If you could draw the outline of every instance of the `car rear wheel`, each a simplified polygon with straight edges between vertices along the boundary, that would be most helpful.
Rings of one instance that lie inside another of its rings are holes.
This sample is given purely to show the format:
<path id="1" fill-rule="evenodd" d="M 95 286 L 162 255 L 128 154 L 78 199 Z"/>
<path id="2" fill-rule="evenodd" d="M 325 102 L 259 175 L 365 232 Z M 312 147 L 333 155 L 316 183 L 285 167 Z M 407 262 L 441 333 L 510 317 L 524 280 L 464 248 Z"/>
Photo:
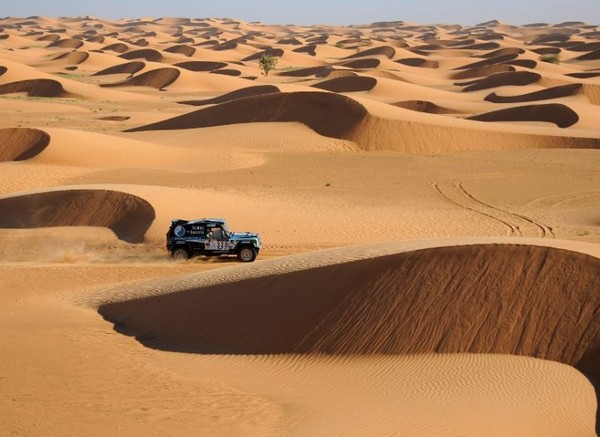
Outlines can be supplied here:
<path id="1" fill-rule="evenodd" d="M 190 258 L 190 255 L 187 249 L 182 247 L 180 247 L 174 249 L 171 254 L 173 259 L 180 260 L 186 260 Z"/>
<path id="2" fill-rule="evenodd" d="M 256 259 L 257 253 L 254 247 L 250 246 L 243 246 L 238 252 L 237 257 L 239 261 L 244 262 L 252 262 Z"/>

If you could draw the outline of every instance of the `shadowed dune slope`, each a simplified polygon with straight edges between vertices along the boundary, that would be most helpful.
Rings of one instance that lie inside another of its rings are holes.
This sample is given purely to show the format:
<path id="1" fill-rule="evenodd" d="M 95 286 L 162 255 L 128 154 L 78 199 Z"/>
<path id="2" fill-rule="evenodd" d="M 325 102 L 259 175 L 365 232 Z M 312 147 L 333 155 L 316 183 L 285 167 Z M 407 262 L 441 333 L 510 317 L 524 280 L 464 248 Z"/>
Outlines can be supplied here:
<path id="1" fill-rule="evenodd" d="M 459 353 L 495 353 L 531 356 L 578 366 L 587 373 L 600 376 L 600 361 L 596 361 L 600 348 L 600 260 L 583 254 L 545 247 L 509 245 L 475 245 L 432 249 L 375 258 L 296 272 L 104 305 L 99 308 L 100 314 L 126 332 L 137 336 L 144 344 L 162 349 L 213 354 L 280 354 L 284 353 L 345 355 L 368 354 Z"/>
<path id="2" fill-rule="evenodd" d="M 599 60 L 600 58 L 600 49 L 592 52 L 587 53 L 576 58 L 576 60 L 582 61 L 591 60 Z"/>
<path id="3" fill-rule="evenodd" d="M 380 47 L 376 47 L 362 51 L 352 55 L 346 57 L 345 59 L 350 59 L 362 57 L 375 56 L 381 55 L 386 57 L 390 59 L 394 57 L 396 53 L 396 51 L 393 47 L 389 46 L 382 46 Z"/>
<path id="4" fill-rule="evenodd" d="M 116 44 L 111 44 L 102 48 L 101 50 L 106 51 L 113 51 L 117 53 L 126 53 L 129 48 L 126 44 L 122 43 L 114 43 Z"/>
<path id="5" fill-rule="evenodd" d="M 242 75 L 242 71 L 235 69 L 220 69 L 209 72 L 212 74 L 226 75 L 227 76 L 238 77 Z"/>
<path id="6" fill-rule="evenodd" d="M 0 199 L 0 210 L 4 211 L 0 217 L 0 228 L 17 229 L 62 226 L 97 226 L 110 228 L 116 234 L 119 239 L 132 243 L 138 243 L 143 242 L 145 233 L 155 219 L 155 212 L 152 206 L 146 201 L 136 196 L 127 193 L 104 190 L 65 190 L 31 194 Z"/>
<path id="7" fill-rule="evenodd" d="M 60 39 L 50 44 L 48 47 L 68 48 L 75 49 L 82 47 L 85 44 L 81 41 L 76 39 Z"/>
<path id="8" fill-rule="evenodd" d="M 170 47 L 166 49 L 165 48 L 165 52 L 181 54 L 189 57 L 193 55 L 196 51 L 196 49 L 192 47 L 184 45 L 175 45 L 177 46 Z"/>
<path id="9" fill-rule="evenodd" d="M 121 54 L 119 57 L 129 60 L 136 59 L 144 59 L 151 62 L 160 62 L 164 59 L 162 55 L 159 51 L 152 49 L 140 49 Z"/>
<path id="10" fill-rule="evenodd" d="M 525 94 L 513 96 L 500 96 L 495 93 L 488 95 L 484 100 L 494 103 L 515 103 L 535 101 L 545 100 L 566 97 L 576 94 L 581 90 L 582 86 L 581 84 L 567 84 Z"/>
<path id="11" fill-rule="evenodd" d="M 314 84 L 313 87 L 329 91 L 341 93 L 344 92 L 348 92 L 371 91 L 377 84 L 377 79 L 370 77 L 357 76 L 355 77 L 343 77 L 335 78 Z"/>
<path id="12" fill-rule="evenodd" d="M 350 98 L 333 93 L 313 92 L 300 92 L 296 93 L 278 93 L 244 98 L 212 107 L 196 111 L 156 123 L 131 129 L 127 132 L 155 130 L 186 129 L 255 122 L 300 122 L 305 124 L 321 135 L 339 138 L 346 138 L 355 127 L 359 121 L 366 117 L 368 113 L 365 107 Z"/>
<path id="13" fill-rule="evenodd" d="M 128 74 L 132 75 L 143 69 L 145 67 L 145 63 L 140 61 L 134 61 L 109 67 L 93 74 L 93 76 L 107 75 L 116 74 Z"/>
<path id="14" fill-rule="evenodd" d="M 65 53 L 53 58 L 54 61 L 59 60 L 72 64 L 79 64 L 85 61 L 90 57 L 89 53 L 85 52 L 72 51 L 72 52 Z"/>
<path id="15" fill-rule="evenodd" d="M 187 70 L 197 72 L 201 72 L 210 71 L 226 67 L 229 64 L 222 62 L 200 61 L 189 61 L 185 62 L 181 62 L 173 65 Z"/>
<path id="16" fill-rule="evenodd" d="M 276 86 L 270 85 L 258 85 L 244 88 L 209 99 L 203 100 L 196 100 L 179 102 L 178 103 L 195 106 L 200 106 L 212 104 L 219 104 L 243 98 L 267 94 L 278 93 L 281 91 Z"/>
<path id="17" fill-rule="evenodd" d="M 29 80 L 25 80 L 7 83 L 0 85 L 0 95 L 18 93 L 27 93 L 28 96 L 33 97 L 66 97 L 70 95 L 63 87 L 63 85 L 58 81 L 51 79 L 31 79 Z"/>
<path id="18" fill-rule="evenodd" d="M 495 64 L 489 66 L 479 67 L 461 71 L 453 75 L 452 74 L 452 78 L 457 80 L 468 79 L 480 78 L 488 76 L 493 74 L 507 72 L 513 72 L 517 70 L 513 66 L 505 64 Z"/>
<path id="19" fill-rule="evenodd" d="M 537 73 L 524 71 L 517 71 L 515 72 L 511 72 L 497 73 L 480 80 L 473 84 L 466 86 L 463 90 L 463 92 L 469 92 L 510 85 L 515 86 L 525 86 L 536 82 L 541 79 L 541 75 Z"/>
<path id="20" fill-rule="evenodd" d="M 522 106 L 493 111 L 468 117 L 469 119 L 477 121 L 494 122 L 511 121 L 546 122 L 555 123 L 558 127 L 565 128 L 571 126 L 578 122 L 579 118 L 578 114 L 567 106 L 560 104 L 541 104 L 539 105 L 532 105 Z"/>
<path id="21" fill-rule="evenodd" d="M 453 109 L 441 107 L 433 103 L 428 101 L 416 100 L 410 101 L 404 101 L 398 102 L 391 104 L 394 106 L 419 112 L 434 114 L 460 114 L 461 112 Z"/>
<path id="22" fill-rule="evenodd" d="M 180 75 L 180 72 L 177 68 L 165 67 L 149 71 L 125 81 L 113 84 L 102 84 L 103 87 L 128 86 L 145 86 L 160 89 L 162 89 L 175 82 Z"/>
<path id="23" fill-rule="evenodd" d="M 37 129 L 23 128 L 6 128 L 0 130 L 0 162 L 27 160 L 39 154 L 47 147 L 50 142 L 50 136 L 45 132 Z"/>
<path id="24" fill-rule="evenodd" d="M 274 48 L 276 49 L 271 49 L 265 50 L 242 59 L 242 62 L 257 60 L 264 56 L 281 57 L 284 55 L 284 50 L 279 48 Z"/>
<path id="25" fill-rule="evenodd" d="M 363 59 L 359 59 L 347 62 L 344 62 L 339 65 L 353 69 L 370 69 L 377 68 L 381 63 L 380 59 L 374 58 L 367 58 Z"/>
<path id="26" fill-rule="evenodd" d="M 439 67 L 439 63 L 437 61 L 433 61 L 420 58 L 403 58 L 394 62 L 401 64 L 414 67 L 427 68 L 434 68 L 434 69 Z"/>
<path id="27" fill-rule="evenodd" d="M 511 61 L 517 58 L 519 54 L 507 54 L 503 55 L 497 56 L 489 58 L 462 66 L 455 69 L 456 70 L 461 70 L 478 68 L 506 62 Z"/>
<path id="28" fill-rule="evenodd" d="M 600 76 L 600 72 L 578 72 L 574 73 L 570 73 L 566 74 L 566 76 L 583 79 L 599 77 Z"/>
<path id="29" fill-rule="evenodd" d="M 332 71 L 332 67 L 328 66 L 319 66 L 317 67 L 311 67 L 288 71 L 284 71 L 277 73 L 279 76 L 294 77 L 305 77 L 312 76 L 323 77 L 327 75 L 328 73 Z"/>

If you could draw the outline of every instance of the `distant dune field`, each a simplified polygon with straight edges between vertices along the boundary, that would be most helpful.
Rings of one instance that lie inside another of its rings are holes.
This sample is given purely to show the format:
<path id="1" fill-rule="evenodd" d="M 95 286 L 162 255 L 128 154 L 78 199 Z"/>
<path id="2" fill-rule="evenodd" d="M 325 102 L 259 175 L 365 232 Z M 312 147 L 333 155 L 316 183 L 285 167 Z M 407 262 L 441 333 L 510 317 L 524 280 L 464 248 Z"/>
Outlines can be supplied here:
<path id="1" fill-rule="evenodd" d="M 475 25 L 427 25 L 397 21 L 348 26 L 276 25 L 222 18 L 150 18 L 111 20 L 93 17 L 54 17 L 0 18 L 0 435 L 123 436 L 217 436 L 424 435 L 597 436 L 600 364 L 600 26 L 581 22 L 539 23 L 517 26 L 493 20 Z M 260 232 L 264 246 L 252 265 L 225 257 L 172 261 L 165 247 L 165 235 L 173 218 L 225 217 L 233 230 Z"/>

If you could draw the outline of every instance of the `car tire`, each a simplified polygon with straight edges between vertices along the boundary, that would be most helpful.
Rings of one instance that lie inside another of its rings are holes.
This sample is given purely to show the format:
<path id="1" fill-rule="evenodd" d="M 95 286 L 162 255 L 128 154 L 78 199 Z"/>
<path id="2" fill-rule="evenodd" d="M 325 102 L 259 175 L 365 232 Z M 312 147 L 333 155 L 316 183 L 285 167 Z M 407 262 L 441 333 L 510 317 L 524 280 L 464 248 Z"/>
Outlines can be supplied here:
<path id="1" fill-rule="evenodd" d="M 190 258 L 190 254 L 188 250 L 186 248 L 182 247 L 176 247 L 171 253 L 172 258 L 176 260 L 186 260 Z"/>
<path id="2" fill-rule="evenodd" d="M 237 254 L 237 257 L 240 262 L 253 262 L 256 258 L 257 254 L 256 249 L 252 246 L 244 246 L 239 249 L 239 250 Z"/>

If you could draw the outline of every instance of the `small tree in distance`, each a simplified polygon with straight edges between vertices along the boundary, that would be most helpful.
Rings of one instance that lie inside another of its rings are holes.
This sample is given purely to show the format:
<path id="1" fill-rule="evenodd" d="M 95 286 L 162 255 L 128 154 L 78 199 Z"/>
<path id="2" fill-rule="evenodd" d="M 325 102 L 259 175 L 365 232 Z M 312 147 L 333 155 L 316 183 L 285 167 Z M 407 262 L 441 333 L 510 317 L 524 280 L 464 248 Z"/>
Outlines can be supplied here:
<path id="1" fill-rule="evenodd" d="M 275 57 L 271 55 L 264 53 L 261 57 L 259 61 L 259 66 L 261 70 L 261 72 L 264 76 L 268 76 L 270 71 L 274 69 L 277 63 L 278 59 Z"/>

